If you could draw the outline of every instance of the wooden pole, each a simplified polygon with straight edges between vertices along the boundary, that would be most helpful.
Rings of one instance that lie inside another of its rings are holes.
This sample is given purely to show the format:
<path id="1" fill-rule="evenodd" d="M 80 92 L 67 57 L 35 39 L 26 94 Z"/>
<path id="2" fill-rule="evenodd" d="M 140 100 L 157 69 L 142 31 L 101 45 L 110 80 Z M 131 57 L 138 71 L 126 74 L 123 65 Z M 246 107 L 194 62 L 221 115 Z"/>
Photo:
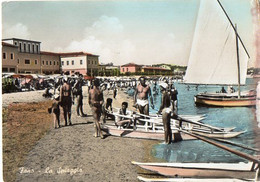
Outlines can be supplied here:
<path id="1" fill-rule="evenodd" d="M 237 26 L 235 23 L 235 29 L 236 43 L 236 48 L 237 58 L 237 62 L 238 76 L 238 98 L 240 99 L 241 94 L 240 85 L 240 68 L 239 53 L 238 38 L 237 30 Z"/>
<path id="2" fill-rule="evenodd" d="M 228 147 L 224 145 L 220 144 L 205 138 L 206 137 L 199 136 L 195 134 L 193 134 L 184 130 L 180 129 L 178 130 L 184 133 L 192 136 L 196 138 L 201 140 L 218 147 L 230 152 L 239 156 L 253 162 L 253 163 L 257 163 L 258 165 L 260 164 L 260 160 L 253 156 L 236 150 Z"/>

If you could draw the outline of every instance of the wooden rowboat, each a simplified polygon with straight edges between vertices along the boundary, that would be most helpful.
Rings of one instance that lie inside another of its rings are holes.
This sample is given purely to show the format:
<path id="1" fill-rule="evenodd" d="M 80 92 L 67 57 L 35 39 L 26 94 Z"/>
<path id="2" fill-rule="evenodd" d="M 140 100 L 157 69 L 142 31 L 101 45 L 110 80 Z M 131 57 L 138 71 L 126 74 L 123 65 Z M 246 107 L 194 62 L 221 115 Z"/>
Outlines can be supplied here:
<path id="1" fill-rule="evenodd" d="M 133 161 L 132 163 L 142 168 L 165 176 L 172 177 L 183 177 L 206 178 L 212 177 L 217 178 L 236 178 L 251 179 L 255 179 L 258 170 L 251 170 L 252 168 L 253 162 L 243 163 L 143 163 L 135 162 Z"/>
<path id="2" fill-rule="evenodd" d="M 136 116 L 128 115 L 122 115 L 115 113 L 110 113 L 117 117 L 121 117 L 132 120 L 139 120 L 146 123 L 144 125 L 140 125 L 136 124 L 130 128 L 123 128 L 114 124 L 116 123 L 108 123 L 104 124 L 102 128 L 106 133 L 110 135 L 115 136 L 130 138 L 157 140 L 164 141 L 164 129 L 163 125 L 162 118 L 157 116 L 148 116 L 137 113 L 133 114 Z M 222 139 L 235 137 L 245 132 L 243 131 L 238 132 L 230 131 L 235 128 L 221 128 L 212 126 L 199 122 L 204 117 L 187 115 L 182 120 L 187 124 L 185 126 L 183 123 L 183 129 L 197 134 L 211 138 L 222 138 Z M 178 120 L 173 120 L 171 128 L 172 130 L 174 141 L 189 140 L 197 139 L 193 137 L 184 133 L 178 133 Z M 149 117 L 149 119 L 144 119 L 141 117 Z M 191 117 L 193 120 L 186 119 Z"/>

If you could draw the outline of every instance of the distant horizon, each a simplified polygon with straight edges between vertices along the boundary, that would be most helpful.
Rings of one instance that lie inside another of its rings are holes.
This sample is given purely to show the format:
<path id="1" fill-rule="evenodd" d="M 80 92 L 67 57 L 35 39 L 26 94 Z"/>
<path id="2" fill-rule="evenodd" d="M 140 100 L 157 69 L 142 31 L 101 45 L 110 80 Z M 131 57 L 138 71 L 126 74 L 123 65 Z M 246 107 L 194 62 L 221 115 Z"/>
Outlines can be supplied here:
<path id="1" fill-rule="evenodd" d="M 187 66 L 194 32 L 199 5 L 200 0 L 174 0 L 152 1 L 148 0 L 138 1 L 94 1 L 10 1 L 2 3 L 2 39 L 13 38 L 41 41 L 41 51 L 52 52 L 87 52 L 92 54 L 99 55 L 99 62 L 106 64 L 112 62 L 116 65 L 126 64 L 132 62 L 138 64 L 141 62 L 148 65 L 164 63 L 183 66 Z M 255 61 L 254 31 L 253 19 L 250 12 L 252 8 L 250 3 L 246 0 L 221 0 L 221 2 L 229 14 L 232 20 L 238 24 L 240 35 L 251 56 L 248 67 L 256 66 Z"/>

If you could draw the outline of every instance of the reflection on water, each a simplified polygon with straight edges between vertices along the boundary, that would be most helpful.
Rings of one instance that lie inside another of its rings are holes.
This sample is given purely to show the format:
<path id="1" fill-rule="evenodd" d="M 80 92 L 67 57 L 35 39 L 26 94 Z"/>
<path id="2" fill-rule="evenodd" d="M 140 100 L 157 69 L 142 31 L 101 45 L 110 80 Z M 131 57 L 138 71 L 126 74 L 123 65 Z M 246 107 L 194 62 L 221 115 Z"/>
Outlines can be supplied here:
<path id="1" fill-rule="evenodd" d="M 254 147 L 258 147 L 260 145 L 256 145 L 257 131 L 256 133 L 254 127 L 256 120 L 256 109 L 252 107 L 234 107 L 230 108 L 212 107 L 196 107 L 194 103 L 194 95 L 201 92 L 215 92 L 220 90 L 222 88 L 219 86 L 200 86 L 197 88 L 193 86 L 188 87 L 187 85 L 175 83 L 175 87 L 177 88 L 178 92 L 178 113 L 188 115 L 186 114 L 195 115 L 206 114 L 206 118 L 203 122 L 214 126 L 223 127 L 236 127 L 235 131 L 242 131 L 246 130 L 246 132 L 238 137 L 229 140 L 234 142 L 241 143 L 248 146 Z M 197 140 L 195 141 L 185 141 L 174 143 L 170 145 L 160 144 L 154 145 L 150 155 L 160 159 L 171 162 L 234 162 L 243 161 L 245 160 L 235 155 L 211 145 L 206 143 L 202 141 Z M 256 89 L 256 80 L 252 79 L 247 79 L 247 86 L 243 87 L 242 86 L 242 90 Z M 150 109 L 150 111 L 156 113 L 160 106 L 161 100 L 160 92 L 159 95 L 154 94 L 155 106 L 155 110 Z M 254 154 L 253 152 L 245 149 L 238 148 L 231 146 L 231 147 L 243 152 L 250 154 Z"/>

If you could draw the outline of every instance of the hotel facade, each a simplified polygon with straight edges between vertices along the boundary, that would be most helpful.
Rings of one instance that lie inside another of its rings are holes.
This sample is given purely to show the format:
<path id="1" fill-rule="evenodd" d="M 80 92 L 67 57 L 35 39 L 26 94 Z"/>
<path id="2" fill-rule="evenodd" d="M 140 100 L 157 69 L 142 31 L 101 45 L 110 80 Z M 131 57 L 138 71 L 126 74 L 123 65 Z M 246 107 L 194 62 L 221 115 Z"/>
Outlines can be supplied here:
<path id="1" fill-rule="evenodd" d="M 58 74 L 64 72 L 68 72 L 71 74 L 78 72 L 84 75 L 95 76 L 99 75 L 99 57 L 100 56 L 84 52 L 55 53 L 51 52 L 41 51 L 41 42 L 29 40 L 14 38 L 9 39 L 2 39 L 2 72 L 4 73 L 8 72 L 15 73 L 42 74 Z"/>

